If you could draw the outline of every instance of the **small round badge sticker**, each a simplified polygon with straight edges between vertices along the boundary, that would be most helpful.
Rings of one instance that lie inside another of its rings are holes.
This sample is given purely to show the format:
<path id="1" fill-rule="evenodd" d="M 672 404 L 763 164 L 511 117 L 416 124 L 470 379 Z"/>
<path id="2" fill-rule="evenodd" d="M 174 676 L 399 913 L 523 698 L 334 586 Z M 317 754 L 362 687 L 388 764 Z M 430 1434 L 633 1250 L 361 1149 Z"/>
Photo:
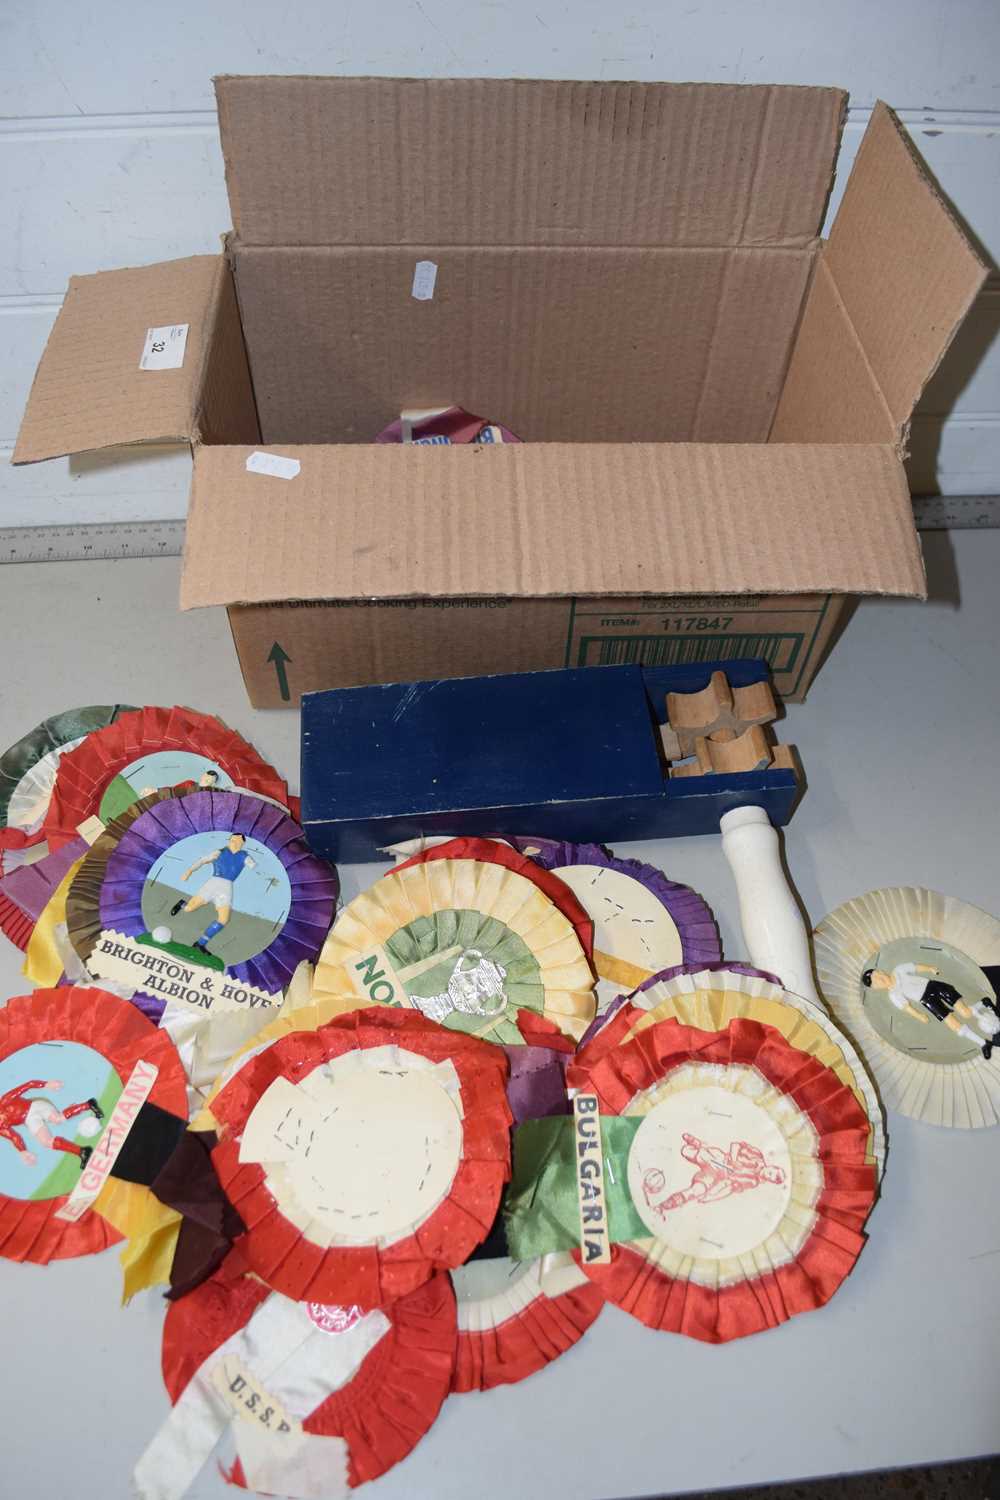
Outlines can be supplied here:
<path id="1" fill-rule="evenodd" d="M 307 1302 L 306 1307 L 308 1315 L 316 1327 L 329 1334 L 342 1334 L 356 1325 L 364 1315 L 363 1310 L 356 1304 L 345 1306 L 315 1302 Z"/>

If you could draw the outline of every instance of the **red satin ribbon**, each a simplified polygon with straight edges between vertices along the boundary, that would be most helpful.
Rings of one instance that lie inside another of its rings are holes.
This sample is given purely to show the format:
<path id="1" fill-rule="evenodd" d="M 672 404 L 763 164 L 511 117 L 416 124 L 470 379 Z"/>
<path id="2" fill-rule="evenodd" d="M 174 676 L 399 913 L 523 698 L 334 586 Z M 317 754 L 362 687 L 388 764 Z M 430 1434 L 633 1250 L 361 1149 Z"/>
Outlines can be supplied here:
<path id="1" fill-rule="evenodd" d="M 27 847 L 36 845 L 44 840 L 44 834 L 41 828 L 31 834 L 17 827 L 7 825 L 0 829 L 0 850 L 21 850 Z"/>
<path id="2" fill-rule="evenodd" d="M 36 922 L 0 890 L 0 929 L 18 949 L 25 952 Z"/>

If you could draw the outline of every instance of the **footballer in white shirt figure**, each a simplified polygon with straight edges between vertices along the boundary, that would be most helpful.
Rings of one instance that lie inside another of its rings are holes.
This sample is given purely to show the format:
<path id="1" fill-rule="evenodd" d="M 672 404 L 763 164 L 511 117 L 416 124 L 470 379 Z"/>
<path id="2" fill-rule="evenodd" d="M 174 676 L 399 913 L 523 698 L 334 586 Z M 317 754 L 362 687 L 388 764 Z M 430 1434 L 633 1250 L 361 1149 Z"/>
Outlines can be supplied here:
<path id="1" fill-rule="evenodd" d="M 902 962 L 889 971 L 871 967 L 862 974 L 862 983 L 868 988 L 885 992 L 892 1006 L 925 1024 L 931 1017 L 943 1023 L 953 1032 L 981 1048 L 985 1058 L 990 1059 L 994 1045 L 1000 1045 L 1000 1015 L 995 997 L 985 997 L 970 1005 L 953 986 L 942 979 L 939 970 L 930 965 Z"/>

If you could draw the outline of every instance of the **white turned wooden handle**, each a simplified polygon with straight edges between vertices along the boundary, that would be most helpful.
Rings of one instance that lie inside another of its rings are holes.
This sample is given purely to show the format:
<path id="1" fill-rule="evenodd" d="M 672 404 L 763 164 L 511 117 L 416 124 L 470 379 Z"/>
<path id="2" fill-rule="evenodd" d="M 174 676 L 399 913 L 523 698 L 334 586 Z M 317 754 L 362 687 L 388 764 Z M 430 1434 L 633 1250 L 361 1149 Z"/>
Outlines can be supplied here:
<path id="1" fill-rule="evenodd" d="M 725 813 L 720 821 L 723 849 L 736 883 L 743 936 L 750 964 L 780 978 L 785 989 L 823 1007 L 813 980 L 809 937 L 798 906 L 789 887 L 780 858 L 778 836 L 764 809 L 746 806 Z"/>

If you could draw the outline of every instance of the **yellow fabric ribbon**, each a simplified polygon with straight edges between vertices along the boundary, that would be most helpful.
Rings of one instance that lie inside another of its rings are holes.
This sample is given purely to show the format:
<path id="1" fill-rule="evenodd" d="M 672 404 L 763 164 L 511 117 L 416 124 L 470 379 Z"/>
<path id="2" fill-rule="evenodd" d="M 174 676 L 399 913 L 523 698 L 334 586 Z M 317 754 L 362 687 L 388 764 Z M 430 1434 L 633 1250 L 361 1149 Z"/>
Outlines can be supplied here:
<path id="1" fill-rule="evenodd" d="M 126 1239 L 119 1256 L 123 1272 L 122 1303 L 126 1305 L 139 1290 L 167 1284 L 182 1217 L 179 1213 L 161 1203 L 146 1186 L 109 1177 L 94 1203 L 94 1209 Z"/>
<path id="2" fill-rule="evenodd" d="M 57 985 L 64 971 L 64 963 L 55 940 L 55 928 L 66 921 L 66 902 L 70 887 L 82 863 L 82 858 L 72 865 L 56 888 L 38 919 L 28 943 L 22 973 L 35 985 L 50 988 Z"/>

